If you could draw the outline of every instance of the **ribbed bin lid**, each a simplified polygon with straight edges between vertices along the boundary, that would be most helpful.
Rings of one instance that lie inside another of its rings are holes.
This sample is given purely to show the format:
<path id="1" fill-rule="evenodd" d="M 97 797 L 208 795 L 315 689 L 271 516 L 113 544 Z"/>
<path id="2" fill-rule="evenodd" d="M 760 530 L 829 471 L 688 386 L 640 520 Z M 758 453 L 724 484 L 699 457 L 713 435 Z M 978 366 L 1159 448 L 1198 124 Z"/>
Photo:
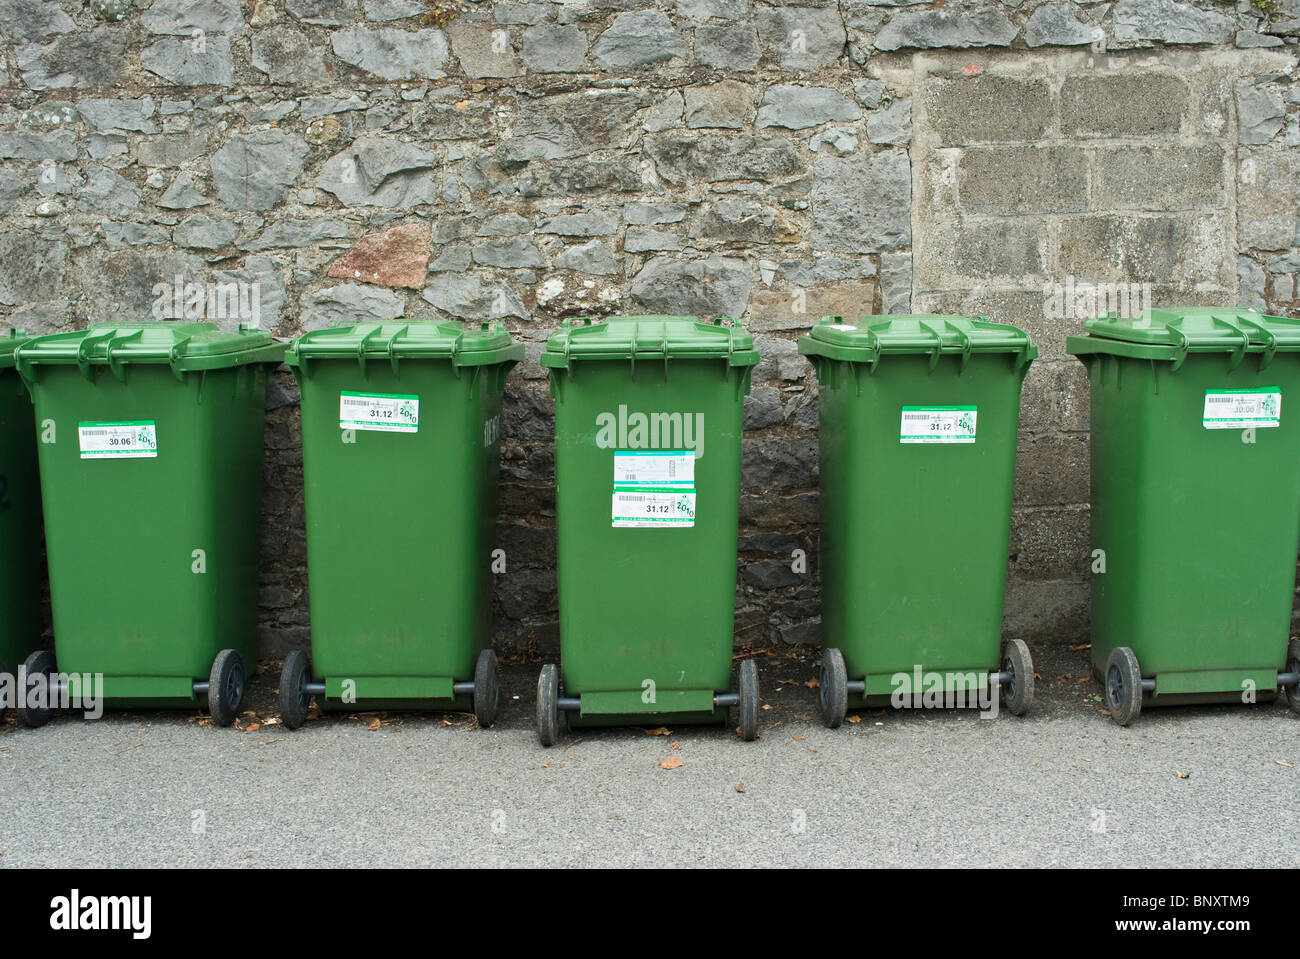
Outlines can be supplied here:
<path id="1" fill-rule="evenodd" d="M 22 328 L 13 328 L 6 335 L 0 336 L 0 370 L 13 368 L 14 364 L 14 356 L 16 349 L 31 340 Z"/>
<path id="2" fill-rule="evenodd" d="M 973 354 L 1018 353 L 1022 364 L 1030 362 L 1038 352 L 1025 332 L 1013 326 L 993 323 L 977 316 L 912 315 L 866 316 L 855 322 L 838 316 L 826 317 L 798 342 L 801 354 L 822 356 L 836 360 L 874 363 L 883 355 L 928 355 L 934 364 L 942 355 L 959 355 L 967 358 Z"/>
<path id="3" fill-rule="evenodd" d="M 21 373 L 40 365 L 78 365 L 85 373 L 93 365 L 108 365 L 116 369 L 127 364 L 169 364 L 176 373 L 224 368 L 260 362 L 278 363 L 283 358 L 284 346 L 276 343 L 268 332 L 256 330 L 223 331 L 211 322 L 149 322 L 133 324 L 94 324 L 87 330 L 36 337 L 16 350 L 16 363 Z"/>
<path id="4" fill-rule="evenodd" d="M 1261 364 L 1267 364 L 1276 352 L 1300 352 L 1300 320 L 1266 316 L 1253 309 L 1214 307 L 1185 307 L 1146 310 L 1134 318 L 1107 317 L 1088 320 L 1084 325 L 1089 334 L 1067 338 L 1067 352 L 1077 356 L 1104 354 L 1141 359 L 1170 361 L 1177 370 L 1190 353 L 1222 353 L 1228 356 L 1229 368 L 1235 368 L 1248 353 L 1261 354 Z"/>
<path id="5" fill-rule="evenodd" d="M 751 335 L 735 321 L 725 325 L 721 318 L 708 323 L 696 317 L 672 316 L 621 316 L 599 320 L 576 318 L 564 321 L 562 328 L 551 335 L 540 358 L 541 365 L 550 368 L 567 368 L 575 360 L 676 360 L 723 359 L 731 366 L 746 367 L 755 365 L 760 361 Z"/>
<path id="6" fill-rule="evenodd" d="M 524 357 L 523 345 L 515 342 L 502 323 L 483 323 L 479 328 L 468 328 L 453 322 L 412 322 L 393 321 L 382 323 L 365 323 L 307 332 L 289 346 L 285 361 L 294 366 L 304 366 L 304 361 L 322 359 L 364 360 L 369 359 L 447 359 L 457 365 L 487 365 L 504 362 L 516 362 Z"/>

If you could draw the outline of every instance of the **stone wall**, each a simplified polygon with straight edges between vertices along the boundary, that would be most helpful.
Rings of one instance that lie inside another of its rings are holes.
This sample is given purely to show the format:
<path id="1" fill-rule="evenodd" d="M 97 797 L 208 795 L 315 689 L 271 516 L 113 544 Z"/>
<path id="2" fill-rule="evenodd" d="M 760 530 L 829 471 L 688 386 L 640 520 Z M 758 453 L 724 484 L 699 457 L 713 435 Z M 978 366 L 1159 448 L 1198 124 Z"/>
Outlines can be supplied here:
<path id="1" fill-rule="evenodd" d="M 1027 327 L 1043 352 L 1026 385 L 1008 591 L 1008 627 L 1029 639 L 1073 642 L 1087 633 L 1087 383 L 1064 351 L 1064 337 L 1082 324 L 1062 295 L 1098 283 L 1149 284 L 1153 302 L 1237 303 L 1299 316 L 1300 0 L 1048 0 L 809 0 L 792 4 L 751 0 L 588 0 L 439 4 L 419 0 L 0 0 L 0 323 L 48 333 L 96 321 L 149 319 L 186 284 L 240 283 L 261 324 L 284 338 L 343 319 L 502 318 L 529 346 L 511 384 L 506 416 L 499 543 L 508 557 L 497 587 L 498 638 L 504 650 L 544 651 L 556 642 L 552 405 L 536 354 L 563 316 L 662 311 L 740 317 L 755 333 L 764 356 L 747 403 L 737 635 L 745 643 L 818 640 L 816 385 L 794 341 L 819 315 L 920 310 L 978 313 Z M 274 379 L 268 416 L 262 623 L 268 653 L 306 643 L 309 625 L 295 385 L 284 371 Z M 791 570 L 795 549 L 810 557 L 807 573 Z"/>

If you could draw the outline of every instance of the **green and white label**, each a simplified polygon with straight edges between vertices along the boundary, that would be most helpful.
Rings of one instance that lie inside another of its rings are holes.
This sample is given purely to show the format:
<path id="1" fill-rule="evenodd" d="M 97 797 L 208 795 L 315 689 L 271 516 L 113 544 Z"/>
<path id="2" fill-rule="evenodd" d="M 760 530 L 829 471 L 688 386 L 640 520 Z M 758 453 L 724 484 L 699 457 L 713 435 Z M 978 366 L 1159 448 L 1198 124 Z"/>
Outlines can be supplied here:
<path id="1" fill-rule="evenodd" d="M 419 416 L 419 395 L 351 392 L 340 392 L 339 426 L 343 429 L 412 433 L 418 432 Z"/>
<path id="2" fill-rule="evenodd" d="M 1280 423 L 1281 391 L 1276 385 L 1249 389 L 1223 390 L 1207 389 L 1204 402 L 1202 426 L 1206 429 L 1237 429 L 1278 427 Z"/>
<path id="3" fill-rule="evenodd" d="M 640 487 L 614 490 L 612 502 L 612 526 L 617 527 L 629 527 L 688 528 L 694 525 L 696 502 L 695 489 L 684 489 Z"/>
<path id="4" fill-rule="evenodd" d="M 616 487 L 626 485 L 676 486 L 693 487 L 695 458 L 694 452 L 688 450 L 650 451 L 630 451 L 620 450 L 615 452 L 614 481 Z"/>
<path id="5" fill-rule="evenodd" d="M 612 499 L 612 527 L 687 528 L 694 526 L 696 499 L 694 480 L 695 452 L 688 450 L 614 451 L 614 481 Z"/>
<path id="6" fill-rule="evenodd" d="M 158 452 L 156 421 L 122 421 L 118 422 L 79 422 L 78 429 L 80 455 L 81 459 L 104 459 L 157 458 Z"/>
<path id="7" fill-rule="evenodd" d="M 900 444 L 972 444 L 976 443 L 977 421 L 977 406 L 903 406 L 900 425 Z"/>

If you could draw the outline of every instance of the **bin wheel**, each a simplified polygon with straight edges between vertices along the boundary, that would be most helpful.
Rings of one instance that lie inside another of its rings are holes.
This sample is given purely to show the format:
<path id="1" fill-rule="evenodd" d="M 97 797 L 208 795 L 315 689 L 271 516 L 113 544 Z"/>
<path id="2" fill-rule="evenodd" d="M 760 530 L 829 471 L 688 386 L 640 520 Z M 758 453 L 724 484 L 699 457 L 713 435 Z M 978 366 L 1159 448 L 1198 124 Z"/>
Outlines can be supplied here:
<path id="1" fill-rule="evenodd" d="M 480 728 L 486 728 L 495 722 L 498 712 L 500 696 L 500 688 L 498 662 L 494 652 L 488 648 L 480 652 L 476 662 L 474 677 L 473 710 Z"/>
<path id="2" fill-rule="evenodd" d="M 544 664 L 540 670 L 537 692 L 537 725 L 539 738 L 543 747 L 555 746 L 560 734 L 562 719 L 558 706 L 559 692 L 559 670 L 555 664 Z"/>
<path id="3" fill-rule="evenodd" d="M 841 727 L 847 712 L 847 672 L 842 652 L 837 648 L 824 648 L 819 671 L 819 687 L 818 692 L 823 724 L 828 728 L 833 729 Z"/>
<path id="4" fill-rule="evenodd" d="M 54 711 L 48 677 L 56 671 L 56 661 L 54 655 L 48 651 L 38 650 L 29 655 L 24 662 L 24 670 L 27 677 L 40 675 L 45 678 L 37 682 L 43 682 L 45 686 L 42 706 L 32 706 L 28 700 L 31 688 L 30 681 L 27 690 L 23 691 L 23 704 L 18 709 L 19 721 L 27 728 L 38 728 L 49 722 L 53 715 Z"/>
<path id="5" fill-rule="evenodd" d="M 1026 643 L 1019 639 L 1010 639 L 1004 645 L 1002 659 L 1002 670 L 1010 674 L 1009 681 L 1001 685 L 1000 694 L 1003 705 L 1012 715 L 1021 716 L 1027 712 L 1034 698 L 1034 669 L 1031 655 Z"/>
<path id="6" fill-rule="evenodd" d="M 738 706 L 739 720 L 739 732 L 741 739 L 750 743 L 758 738 L 758 724 L 760 705 L 758 668 L 754 660 L 748 658 L 740 663 L 738 681 L 739 702 Z"/>
<path id="7" fill-rule="evenodd" d="M 208 698 L 208 705 L 211 718 L 216 725 L 226 727 L 232 725 L 236 717 L 243 698 L 245 682 L 244 664 L 238 651 L 231 649 L 224 649 L 215 657 L 210 675 Z"/>
<path id="8" fill-rule="evenodd" d="M 1300 672 L 1300 640 L 1293 640 L 1288 644 L 1285 671 L 1290 672 Z M 1286 696 L 1289 707 L 1296 712 L 1300 712 L 1300 684 L 1286 687 Z"/>
<path id="9" fill-rule="evenodd" d="M 305 685 L 311 681 L 311 665 L 309 657 L 301 650 L 293 650 L 285 658 L 280 681 L 279 694 L 279 705 L 282 723 L 287 729 L 294 730 L 300 728 L 304 723 L 313 697 L 305 691 Z"/>
<path id="10" fill-rule="evenodd" d="M 1122 726 L 1127 726 L 1139 716 L 1142 704 L 1141 674 L 1136 656 L 1129 647 L 1115 647 L 1107 659 L 1105 679 L 1105 698 L 1113 721 Z"/>

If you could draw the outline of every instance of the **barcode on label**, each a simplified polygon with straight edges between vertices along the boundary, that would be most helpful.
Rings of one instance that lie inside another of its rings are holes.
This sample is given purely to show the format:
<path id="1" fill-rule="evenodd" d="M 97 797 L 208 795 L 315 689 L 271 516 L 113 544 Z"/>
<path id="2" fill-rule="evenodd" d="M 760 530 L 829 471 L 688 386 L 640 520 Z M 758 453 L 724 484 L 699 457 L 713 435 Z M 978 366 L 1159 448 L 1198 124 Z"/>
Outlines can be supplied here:
<path id="1" fill-rule="evenodd" d="M 1235 402 L 1235 398 L 1233 396 L 1225 395 L 1211 395 L 1206 396 L 1206 404 L 1221 404 L 1226 403 L 1230 404 Z"/>
<path id="2" fill-rule="evenodd" d="M 634 503 L 644 502 L 647 497 L 634 495 L 622 494 L 620 497 L 621 502 Z"/>
<path id="3" fill-rule="evenodd" d="M 84 437 L 92 437 L 108 435 L 109 430 L 103 429 L 90 429 L 82 428 L 79 433 Z"/>

